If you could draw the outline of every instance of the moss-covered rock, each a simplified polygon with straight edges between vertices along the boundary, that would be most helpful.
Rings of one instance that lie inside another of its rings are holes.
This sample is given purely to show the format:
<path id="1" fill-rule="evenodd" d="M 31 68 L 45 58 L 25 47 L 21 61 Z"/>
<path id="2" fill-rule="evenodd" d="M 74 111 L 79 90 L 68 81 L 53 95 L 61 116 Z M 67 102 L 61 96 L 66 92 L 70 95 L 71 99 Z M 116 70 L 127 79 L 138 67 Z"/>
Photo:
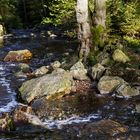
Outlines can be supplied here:
<path id="1" fill-rule="evenodd" d="M 73 78 L 69 72 L 64 72 L 62 73 L 54 73 L 45 75 L 41 77 L 24 82 L 20 89 L 19 90 L 21 94 L 21 98 L 25 101 L 29 103 L 34 100 L 34 99 L 43 97 L 44 96 L 48 99 L 52 97 L 54 98 L 58 98 L 70 92 L 74 84 Z"/>
<path id="2" fill-rule="evenodd" d="M 70 73 L 71 73 L 74 79 L 81 80 L 87 80 L 88 79 L 87 74 L 87 68 L 86 70 L 82 62 L 80 61 L 77 62 L 77 63 L 73 65 L 70 69 Z"/>
<path id="3" fill-rule="evenodd" d="M 130 61 L 129 57 L 122 51 L 120 49 L 116 49 L 113 54 L 112 56 L 114 61 L 122 63 L 125 63 Z"/>
<path id="4" fill-rule="evenodd" d="M 93 66 L 91 71 L 91 75 L 94 80 L 99 80 L 103 74 L 105 70 L 105 67 L 98 63 L 97 64 Z"/>

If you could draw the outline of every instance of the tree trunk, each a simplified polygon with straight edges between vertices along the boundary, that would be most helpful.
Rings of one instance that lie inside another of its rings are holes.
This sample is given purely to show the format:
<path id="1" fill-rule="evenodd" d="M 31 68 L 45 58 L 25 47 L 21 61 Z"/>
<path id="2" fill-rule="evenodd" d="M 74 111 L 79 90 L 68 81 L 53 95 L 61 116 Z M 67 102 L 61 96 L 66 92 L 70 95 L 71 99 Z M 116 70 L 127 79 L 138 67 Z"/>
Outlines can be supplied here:
<path id="1" fill-rule="evenodd" d="M 79 54 L 80 58 L 83 58 L 84 60 L 85 62 L 90 51 L 90 48 L 92 44 L 91 37 L 91 30 L 89 17 L 88 8 L 88 0 L 77 0 L 76 14 L 78 26 L 78 38 L 80 41 L 80 50 Z"/>
<path id="2" fill-rule="evenodd" d="M 96 35 L 94 43 L 95 46 L 93 47 L 96 49 L 98 49 L 98 47 L 101 48 L 103 48 L 105 43 L 104 44 L 105 40 L 106 32 L 105 33 L 106 25 L 106 0 L 94 0 L 94 7 L 95 5 L 94 12 L 94 18 L 93 16 L 94 21 L 93 21 L 95 28 Z"/>
<path id="3" fill-rule="evenodd" d="M 95 25 L 100 25 L 105 28 L 106 28 L 106 22 L 105 24 L 106 20 L 106 0 L 94 0 L 95 10 L 95 16 L 94 14 L 95 18 L 94 21 Z"/>

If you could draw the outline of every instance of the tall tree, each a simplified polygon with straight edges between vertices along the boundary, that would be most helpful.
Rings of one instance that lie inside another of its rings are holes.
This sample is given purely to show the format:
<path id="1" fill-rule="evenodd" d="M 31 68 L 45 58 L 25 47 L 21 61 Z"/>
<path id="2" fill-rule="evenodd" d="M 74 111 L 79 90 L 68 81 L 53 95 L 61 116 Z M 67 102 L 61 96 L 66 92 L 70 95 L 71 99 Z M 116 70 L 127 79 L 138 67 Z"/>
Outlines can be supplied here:
<path id="1" fill-rule="evenodd" d="M 90 48 L 92 44 L 91 37 L 92 39 L 91 28 L 89 16 L 88 7 L 88 0 L 77 0 L 76 14 L 78 25 L 78 38 L 80 41 L 80 53 L 79 51 L 80 58 L 84 58 L 84 62 L 85 61 L 90 51 Z"/>
<path id="2" fill-rule="evenodd" d="M 105 25 L 106 19 L 106 0 L 92 0 L 92 4 L 95 4 L 92 6 L 88 4 L 91 4 L 91 0 L 77 0 L 77 6 L 76 11 L 78 26 L 78 38 L 80 41 L 80 57 L 84 58 L 84 60 L 86 60 L 90 51 L 90 48 L 97 47 L 102 44 L 103 44 L 104 40 L 104 31 L 106 27 L 106 23 Z M 93 11 L 91 11 L 92 13 L 91 15 L 89 12 L 89 8 L 91 8 L 92 7 L 94 7 L 94 11 L 92 8 Z M 102 30 L 101 31 L 101 32 L 98 31 Z M 92 31 L 90 30 L 93 29 Z M 92 18 L 91 16 L 92 15 Z"/>

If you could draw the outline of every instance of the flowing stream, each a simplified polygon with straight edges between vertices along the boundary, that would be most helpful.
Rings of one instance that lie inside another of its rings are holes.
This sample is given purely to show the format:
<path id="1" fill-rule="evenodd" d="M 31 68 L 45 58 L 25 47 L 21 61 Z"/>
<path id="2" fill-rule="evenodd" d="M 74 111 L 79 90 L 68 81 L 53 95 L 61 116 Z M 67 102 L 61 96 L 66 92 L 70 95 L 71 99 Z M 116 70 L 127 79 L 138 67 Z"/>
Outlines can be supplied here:
<path id="1" fill-rule="evenodd" d="M 9 74 L 8 70 L 9 70 L 16 65 L 14 64 L 11 63 L 11 64 L 0 62 L 0 112 L 8 112 L 14 107 L 17 105 L 16 98 L 15 99 L 16 94 L 14 90 L 13 88 L 12 90 L 10 83 L 12 83 L 12 79 L 10 79 L 8 78 Z"/>
<path id="2" fill-rule="evenodd" d="M 74 53 L 76 48 L 77 44 L 74 45 L 64 41 L 60 41 L 62 42 L 56 40 L 52 41 L 44 39 L 23 39 L 19 39 L 11 40 L 6 42 L 0 49 L 0 113 L 4 112 L 8 112 L 11 110 L 18 104 L 16 100 L 16 90 L 25 79 L 26 78 L 20 77 L 22 78 L 16 78 L 13 73 L 16 71 L 18 64 L 19 63 L 3 62 L 3 57 L 8 51 L 12 50 L 29 49 L 33 52 L 34 58 L 31 60 L 30 65 L 33 70 L 41 66 L 46 65 L 55 60 L 59 60 L 63 59 L 64 55 L 68 53 Z M 97 110 L 83 116 L 78 116 L 74 115 L 71 117 L 65 120 L 44 120 L 44 124 L 46 124 L 50 129 L 61 128 L 61 125 L 71 124 L 73 123 L 90 122 L 100 120 L 104 118 L 110 119 L 114 119 L 122 121 L 123 123 L 131 125 L 134 129 L 136 133 L 133 137 L 139 139 L 140 139 L 140 135 L 139 134 L 140 128 L 139 123 L 137 126 L 137 120 L 135 120 L 137 116 L 135 113 L 133 106 L 130 105 L 122 107 L 120 106 L 125 102 L 123 102 L 113 99 L 112 101 L 108 102 L 103 106 L 99 107 Z M 46 139 L 51 140 L 53 136 L 49 135 L 47 138 L 41 135 L 23 136 L 19 136 L 21 137 L 8 135 L 7 136 L 3 135 L 0 135 L 0 140 L 5 140 L 18 139 L 16 140 L 25 139 L 30 140 L 35 139 L 39 140 L 40 139 Z M 69 45 L 73 47 L 68 47 Z M 81 108 L 84 106 L 80 106 Z M 86 103 L 85 106 L 87 105 Z"/>

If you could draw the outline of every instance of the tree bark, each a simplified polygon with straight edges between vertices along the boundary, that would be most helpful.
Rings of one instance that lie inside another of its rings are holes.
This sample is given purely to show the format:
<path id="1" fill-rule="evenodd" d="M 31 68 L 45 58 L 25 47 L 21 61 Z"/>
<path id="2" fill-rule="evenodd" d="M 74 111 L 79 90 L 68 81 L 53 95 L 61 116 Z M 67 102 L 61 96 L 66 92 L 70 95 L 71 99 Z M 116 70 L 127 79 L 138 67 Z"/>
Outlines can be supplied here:
<path id="1" fill-rule="evenodd" d="M 94 19 L 93 17 L 94 21 L 93 21 L 95 28 L 96 31 L 97 29 L 99 34 L 98 37 L 99 35 L 99 40 L 95 40 L 95 43 L 93 44 L 98 44 L 96 47 L 96 45 L 94 46 L 97 50 L 99 46 L 100 47 L 103 48 L 105 43 L 105 38 L 106 34 L 105 36 L 106 32 L 105 34 L 106 24 L 106 0 L 94 0 L 94 7 L 95 5 L 94 12 Z"/>
<path id="2" fill-rule="evenodd" d="M 94 0 L 95 9 L 95 13 L 94 17 L 95 17 L 94 21 L 95 25 L 100 25 L 105 28 L 106 28 L 106 0 Z"/>
<path id="3" fill-rule="evenodd" d="M 89 17 L 88 6 L 88 0 L 77 0 L 76 14 L 78 26 L 78 38 L 80 41 L 80 50 L 79 55 L 81 59 L 82 57 L 84 60 L 85 62 L 90 51 L 90 48 L 92 44 L 91 36 L 92 38 L 91 29 Z"/>

